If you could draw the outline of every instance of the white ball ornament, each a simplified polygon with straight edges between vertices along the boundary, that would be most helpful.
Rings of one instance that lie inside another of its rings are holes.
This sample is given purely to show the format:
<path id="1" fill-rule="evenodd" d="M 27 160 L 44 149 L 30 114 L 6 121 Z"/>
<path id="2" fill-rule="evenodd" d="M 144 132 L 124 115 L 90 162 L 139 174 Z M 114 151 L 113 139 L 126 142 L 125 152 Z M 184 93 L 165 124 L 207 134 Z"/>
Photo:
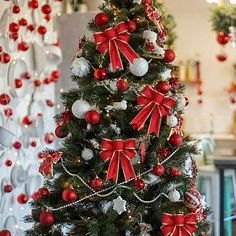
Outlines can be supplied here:
<path id="1" fill-rule="evenodd" d="M 71 66 L 71 70 L 74 75 L 80 77 L 80 78 L 85 76 L 89 73 L 90 67 L 90 66 L 88 62 L 84 57 L 82 57 L 74 59 Z"/>
<path id="2" fill-rule="evenodd" d="M 93 157 L 93 151 L 91 149 L 85 148 L 82 152 L 82 154 L 81 155 L 84 160 L 88 161 L 92 159 Z"/>
<path id="3" fill-rule="evenodd" d="M 136 58 L 138 59 L 134 59 L 133 64 L 130 64 L 129 68 L 131 73 L 136 76 L 138 77 L 142 77 L 143 76 L 148 72 L 149 66 L 148 62 L 143 58 Z"/>
<path id="4" fill-rule="evenodd" d="M 167 119 L 167 125 L 168 125 L 172 128 L 173 128 L 178 124 L 178 120 L 176 116 L 172 114 L 173 115 L 168 116 Z"/>
<path id="5" fill-rule="evenodd" d="M 175 189 L 174 189 L 170 191 L 168 195 L 170 201 L 173 202 L 178 202 L 179 201 L 181 196 L 179 192 L 180 191 L 178 191 Z"/>
<path id="6" fill-rule="evenodd" d="M 183 111 L 186 105 L 186 101 L 184 96 L 183 95 L 179 95 L 177 98 L 176 107 L 177 111 Z"/>
<path id="7" fill-rule="evenodd" d="M 87 101 L 80 99 L 81 100 L 77 100 L 72 106 L 72 112 L 75 117 L 81 119 L 83 119 L 86 112 L 89 112 L 87 111 L 91 110 L 91 106 L 90 105 Z"/>

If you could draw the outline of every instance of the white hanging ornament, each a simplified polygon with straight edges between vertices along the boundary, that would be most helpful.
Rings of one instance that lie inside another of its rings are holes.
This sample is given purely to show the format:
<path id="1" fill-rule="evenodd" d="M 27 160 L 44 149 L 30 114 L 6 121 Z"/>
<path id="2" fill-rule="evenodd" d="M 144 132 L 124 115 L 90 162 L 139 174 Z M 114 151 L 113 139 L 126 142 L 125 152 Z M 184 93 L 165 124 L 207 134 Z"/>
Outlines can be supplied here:
<path id="1" fill-rule="evenodd" d="M 168 195 L 170 201 L 173 202 L 178 202 L 179 201 L 181 196 L 179 192 L 180 191 L 178 191 L 175 189 L 174 189 L 170 191 Z"/>
<path id="2" fill-rule="evenodd" d="M 126 110 L 127 108 L 127 101 L 125 100 L 120 101 L 122 102 L 113 102 L 113 105 L 109 105 L 104 108 L 108 111 L 115 110 Z"/>
<path id="3" fill-rule="evenodd" d="M 166 69 L 165 71 L 160 74 L 163 80 L 167 80 L 167 79 L 171 78 L 171 76 L 172 70 L 170 69 Z"/>
<path id="4" fill-rule="evenodd" d="M 71 70 L 74 75 L 80 77 L 80 78 L 85 76 L 89 73 L 90 69 L 90 66 L 88 62 L 84 57 L 82 57 L 74 59 L 71 66 Z"/>
<path id="5" fill-rule="evenodd" d="M 167 119 L 167 125 L 168 125 L 172 128 L 173 128 L 178 124 L 178 120 L 176 116 L 172 114 L 173 115 L 168 116 Z"/>
<path id="6" fill-rule="evenodd" d="M 84 150 L 83 150 L 81 155 L 84 160 L 88 161 L 92 159 L 93 157 L 93 151 L 92 150 L 88 148 L 84 148 Z"/>
<path id="7" fill-rule="evenodd" d="M 136 76 L 138 77 L 142 77 L 143 76 L 148 72 L 149 66 L 148 62 L 143 58 L 136 58 L 135 60 L 134 58 L 133 64 L 130 64 L 129 68 L 131 73 Z"/>
<path id="8" fill-rule="evenodd" d="M 74 104 L 72 106 L 72 112 L 75 117 L 81 119 L 83 119 L 86 112 L 87 112 L 92 109 L 91 108 L 90 104 L 86 101 L 82 99 L 75 101 Z"/>
<path id="9" fill-rule="evenodd" d="M 119 196 L 117 198 L 113 200 L 113 210 L 115 210 L 119 215 L 126 211 L 127 210 L 126 205 L 127 202 L 123 199 L 121 198 L 123 197 Z"/>
<path id="10" fill-rule="evenodd" d="M 177 111 L 183 111 L 185 107 L 186 103 L 186 100 L 184 96 L 183 95 L 179 95 L 177 99 L 176 106 Z"/>
<path id="11" fill-rule="evenodd" d="M 112 205 L 112 203 L 110 200 L 109 202 L 105 201 L 102 203 L 101 209 L 102 207 L 102 211 L 105 215 L 109 209 Z"/>

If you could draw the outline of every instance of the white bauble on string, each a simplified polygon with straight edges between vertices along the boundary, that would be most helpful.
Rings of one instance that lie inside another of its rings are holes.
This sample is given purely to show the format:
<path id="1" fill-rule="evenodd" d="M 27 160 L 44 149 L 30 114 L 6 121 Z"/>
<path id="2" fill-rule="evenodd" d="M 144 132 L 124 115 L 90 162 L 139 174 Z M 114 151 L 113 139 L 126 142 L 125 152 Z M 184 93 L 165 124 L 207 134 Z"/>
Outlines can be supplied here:
<path id="1" fill-rule="evenodd" d="M 186 100 L 184 96 L 182 95 L 180 95 L 177 97 L 176 106 L 177 111 L 183 111 L 186 105 Z"/>
<path id="2" fill-rule="evenodd" d="M 180 191 L 178 191 L 175 189 L 174 189 L 170 191 L 168 195 L 170 201 L 173 202 L 178 202 L 179 201 L 181 196 L 179 192 Z"/>
<path id="3" fill-rule="evenodd" d="M 167 119 L 167 125 L 168 125 L 172 128 L 176 126 L 178 124 L 178 120 L 176 116 L 172 114 L 173 115 L 168 116 Z"/>
<path id="4" fill-rule="evenodd" d="M 93 157 L 93 151 L 91 149 L 85 148 L 83 149 L 85 150 L 83 150 L 81 155 L 84 160 L 88 161 L 92 159 Z"/>
<path id="5" fill-rule="evenodd" d="M 77 100 L 72 106 L 72 112 L 75 117 L 81 119 L 83 119 L 86 112 L 89 112 L 87 111 L 91 110 L 91 106 L 90 105 L 87 101 L 80 99 L 81 100 Z"/>
<path id="6" fill-rule="evenodd" d="M 89 73 L 90 67 L 89 63 L 88 62 L 84 57 L 82 57 L 74 59 L 71 66 L 71 70 L 73 74 L 79 77 L 81 77 L 85 76 Z"/>
<path id="7" fill-rule="evenodd" d="M 142 77 L 143 76 L 148 72 L 149 66 L 148 62 L 143 58 L 136 58 L 138 59 L 134 59 L 133 64 L 130 64 L 129 68 L 131 73 L 136 76 L 138 77 Z"/>

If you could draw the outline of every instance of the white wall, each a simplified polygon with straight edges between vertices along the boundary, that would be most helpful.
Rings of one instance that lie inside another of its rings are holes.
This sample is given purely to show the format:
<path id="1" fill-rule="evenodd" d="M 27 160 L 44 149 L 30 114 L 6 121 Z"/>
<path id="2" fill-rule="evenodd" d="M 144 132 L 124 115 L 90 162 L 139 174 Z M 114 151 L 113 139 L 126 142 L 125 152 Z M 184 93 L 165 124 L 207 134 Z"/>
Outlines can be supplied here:
<path id="1" fill-rule="evenodd" d="M 209 8 L 213 6 L 213 5 L 207 3 L 206 0 L 165 0 L 165 3 L 170 12 L 174 15 L 177 23 L 177 30 L 178 39 L 176 43 L 177 61 L 195 57 L 195 55 L 199 53 L 202 66 L 202 75 L 204 94 L 204 102 L 201 106 L 197 104 L 196 87 L 191 85 L 187 85 L 186 93 L 191 102 L 186 112 L 186 130 L 192 132 L 208 132 L 210 125 L 210 121 L 209 114 L 212 113 L 214 117 L 214 129 L 216 133 L 227 133 L 232 131 L 232 117 L 233 111 L 230 107 L 229 99 L 225 90 L 228 86 L 230 82 L 235 76 L 233 70 L 232 64 L 236 61 L 236 50 L 227 45 L 226 50 L 229 60 L 223 63 L 218 62 L 216 59 L 216 54 L 220 52 L 220 48 L 216 41 L 216 34 L 211 31 L 210 14 Z"/>

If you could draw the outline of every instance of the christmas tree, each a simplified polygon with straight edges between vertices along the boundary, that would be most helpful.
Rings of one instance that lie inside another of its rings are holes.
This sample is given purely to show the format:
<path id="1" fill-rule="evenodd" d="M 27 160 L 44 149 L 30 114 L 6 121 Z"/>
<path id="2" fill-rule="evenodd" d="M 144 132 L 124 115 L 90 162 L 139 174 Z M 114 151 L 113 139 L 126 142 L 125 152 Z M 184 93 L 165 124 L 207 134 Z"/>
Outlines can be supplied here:
<path id="1" fill-rule="evenodd" d="M 202 197 L 196 189 L 196 166 L 193 158 L 198 152 L 196 143 L 182 134 L 183 112 L 189 101 L 183 96 L 184 86 L 171 74 L 176 68 L 170 64 L 175 58 L 175 52 L 166 46 L 167 32 L 165 25 L 165 15 L 161 15 L 160 8 L 162 4 L 148 0 L 106 0 L 100 11 L 89 24 L 89 29 L 93 32 L 94 40 L 89 40 L 85 37 L 81 40 L 79 49 L 71 67 L 74 81 L 79 85 L 63 95 L 65 111 L 57 117 L 57 135 L 65 139 L 63 148 L 57 151 L 47 150 L 44 155 L 40 170 L 42 174 L 50 178 L 45 185 L 45 190 L 33 204 L 32 216 L 25 219 L 29 221 L 35 221 L 34 227 L 27 235 L 79 235 L 102 236 L 133 235 L 206 235 L 208 229 L 206 208 Z"/>

